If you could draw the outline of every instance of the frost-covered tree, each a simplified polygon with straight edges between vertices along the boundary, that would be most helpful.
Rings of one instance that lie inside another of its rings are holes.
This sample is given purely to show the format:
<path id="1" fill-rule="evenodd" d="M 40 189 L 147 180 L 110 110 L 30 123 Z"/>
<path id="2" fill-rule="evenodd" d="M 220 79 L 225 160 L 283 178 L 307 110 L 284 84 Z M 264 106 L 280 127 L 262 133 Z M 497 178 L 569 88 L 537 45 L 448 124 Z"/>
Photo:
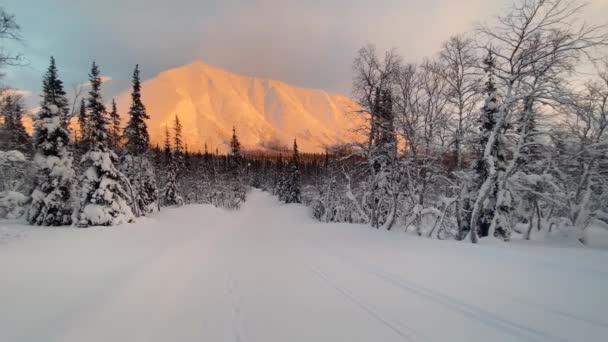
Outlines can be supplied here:
<path id="1" fill-rule="evenodd" d="M 34 160 L 39 169 L 34 190 L 31 194 L 31 203 L 28 209 L 27 218 L 31 224 L 50 226 L 68 225 L 72 223 L 72 217 L 74 206 L 72 193 L 74 180 L 73 159 L 70 149 L 70 134 L 62 123 L 68 110 L 68 104 L 62 82 L 59 78 L 54 58 L 52 56 L 50 65 L 44 77 L 41 108 L 34 118 L 34 149 L 35 153 Z"/>
<path id="2" fill-rule="evenodd" d="M 608 46 L 608 34 L 605 27 L 600 25 L 591 25 L 580 21 L 579 15 L 581 8 L 579 1 L 555 0 L 520 0 L 515 3 L 512 9 L 499 17 L 499 24 L 494 27 L 482 26 L 479 31 L 482 37 L 487 39 L 496 59 L 494 71 L 497 82 L 497 87 L 502 98 L 498 107 L 495 126 L 484 148 L 484 154 L 490 173 L 481 185 L 472 211 L 471 228 L 474 233 L 478 227 L 477 220 L 487 199 L 495 195 L 496 203 L 488 234 L 508 240 L 513 227 L 514 191 L 511 180 L 525 164 L 525 152 L 530 136 L 535 134 L 530 128 L 530 123 L 536 122 L 539 113 L 533 108 L 536 102 L 552 105 L 560 103 L 565 83 L 583 57 L 592 57 L 595 48 Z M 513 126 L 519 126 L 519 131 L 511 140 L 510 147 L 506 143 L 506 132 L 513 132 Z M 502 166 L 500 160 L 501 146 L 506 146 L 504 150 L 505 161 Z M 471 241 L 476 242 L 476 235 L 471 233 Z M 494 154 L 498 158 L 490 158 Z M 498 154 L 494 153 L 498 148 Z"/>
<path id="3" fill-rule="evenodd" d="M 227 196 L 225 200 L 225 206 L 229 208 L 239 208 L 242 202 L 244 202 L 246 198 L 246 190 L 242 175 L 243 159 L 241 152 L 241 145 L 237 136 L 235 127 L 233 127 L 233 134 L 230 141 L 230 149 L 228 157 L 226 161 L 227 165 L 224 185 Z"/>
<path id="4" fill-rule="evenodd" d="M 372 227 L 390 229 L 395 221 L 395 214 L 397 209 L 394 172 L 396 165 L 396 139 L 394 125 L 394 119 L 392 87 L 402 59 L 393 50 L 386 53 L 384 59 L 379 59 L 373 46 L 368 46 L 361 49 L 354 63 L 355 74 L 353 84 L 355 98 L 362 107 L 360 113 L 366 121 L 366 131 L 367 139 L 365 144 L 358 144 L 360 155 L 365 156 L 365 165 L 368 175 L 367 193 L 362 197 L 366 200 L 363 206 L 369 214 Z"/>
<path id="5" fill-rule="evenodd" d="M 183 205 L 183 200 L 177 181 L 177 168 L 175 154 L 171 148 L 169 131 L 167 127 L 165 130 L 165 146 L 164 150 L 165 168 L 164 186 L 161 191 L 161 206 L 179 206 Z M 176 121 L 179 122 L 176 115 Z"/>
<path id="6" fill-rule="evenodd" d="M 563 123 L 554 129 L 551 134 L 555 147 L 548 162 L 550 166 L 547 172 L 551 177 L 548 183 L 557 190 L 542 199 L 550 201 L 545 215 L 549 220 L 550 228 L 556 226 L 567 231 L 574 231 L 578 239 L 584 244 L 588 243 L 587 228 L 596 220 L 608 223 L 608 79 L 608 64 L 606 64 L 596 79 L 587 83 L 582 90 L 572 91 L 561 110 L 564 117 Z"/>
<path id="7" fill-rule="evenodd" d="M 90 140 L 88 150 L 82 161 L 85 167 L 81 180 L 80 206 L 77 217 L 77 225 L 81 227 L 96 226 L 94 225 L 108 226 L 131 222 L 133 218 L 133 214 L 128 204 L 130 200 L 129 195 L 124 189 L 123 184 L 126 179 L 116 167 L 117 156 L 108 146 L 109 135 L 106 109 L 102 100 L 100 70 L 94 61 L 88 78 L 91 85 L 87 102 L 87 128 Z"/>

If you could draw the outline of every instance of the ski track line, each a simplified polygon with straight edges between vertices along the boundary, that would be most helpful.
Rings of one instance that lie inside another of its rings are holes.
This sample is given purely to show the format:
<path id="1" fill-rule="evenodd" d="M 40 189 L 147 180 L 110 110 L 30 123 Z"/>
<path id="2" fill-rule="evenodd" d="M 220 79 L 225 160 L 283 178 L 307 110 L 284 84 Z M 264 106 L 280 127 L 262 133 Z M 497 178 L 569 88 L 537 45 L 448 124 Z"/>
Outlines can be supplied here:
<path id="1" fill-rule="evenodd" d="M 592 326 L 601 328 L 608 329 L 608 323 L 597 320 L 584 317 L 547 306 L 546 304 L 541 304 L 533 301 L 527 298 L 523 298 L 504 293 L 501 294 L 513 301 L 517 302 L 523 305 L 535 308 L 539 308 L 544 311 L 551 313 L 555 315 L 560 316 L 571 319 L 588 324 Z"/>
<path id="2" fill-rule="evenodd" d="M 225 290 L 230 300 L 233 317 L 233 327 L 235 342 L 245 342 L 249 341 L 243 323 L 240 298 L 238 294 L 235 290 L 236 288 L 235 283 L 233 279 L 230 275 L 227 275 L 226 280 L 226 286 Z"/>
<path id="3" fill-rule="evenodd" d="M 406 292 L 411 293 L 447 308 L 473 320 L 484 324 L 489 327 L 516 337 L 520 340 L 533 341 L 553 341 L 570 342 L 566 338 L 555 336 L 509 320 L 501 317 L 496 314 L 473 305 L 465 303 L 434 290 L 418 285 L 406 280 L 399 276 L 385 272 L 375 267 L 354 261 L 346 262 L 344 258 L 338 255 L 321 251 L 326 255 L 331 256 L 347 264 L 354 266 L 365 273 L 376 277 Z"/>
<path id="4" fill-rule="evenodd" d="M 427 339 L 420 337 L 417 339 L 413 337 L 414 333 L 413 331 L 405 332 L 378 313 L 362 302 L 358 300 L 347 290 L 338 286 L 335 282 L 331 281 L 325 273 L 308 265 L 309 270 L 325 283 L 332 288 L 357 307 L 382 324 L 394 332 L 404 340 L 412 342 L 423 341 L 428 341 Z"/>

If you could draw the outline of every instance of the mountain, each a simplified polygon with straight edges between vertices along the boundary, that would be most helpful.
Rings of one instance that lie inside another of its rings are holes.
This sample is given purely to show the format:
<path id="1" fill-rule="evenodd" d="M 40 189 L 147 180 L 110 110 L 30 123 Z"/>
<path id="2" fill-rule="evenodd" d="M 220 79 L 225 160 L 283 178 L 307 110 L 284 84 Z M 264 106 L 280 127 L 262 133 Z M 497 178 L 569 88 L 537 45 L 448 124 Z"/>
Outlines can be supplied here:
<path id="1" fill-rule="evenodd" d="M 354 137 L 353 129 L 358 118 L 352 112 L 358 106 L 346 96 L 331 94 L 321 89 L 308 89 L 294 86 L 278 81 L 238 75 L 200 62 L 189 64 L 162 72 L 157 77 L 142 82 L 142 94 L 144 103 L 151 118 L 147 123 L 153 143 L 163 144 L 165 127 L 172 128 L 175 115 L 179 116 L 184 128 L 184 139 L 191 151 L 201 151 L 205 142 L 212 153 L 216 148 L 225 152 L 234 125 L 242 145 L 249 149 L 274 149 L 278 146 L 290 146 L 296 137 L 300 150 L 308 152 L 323 152 L 323 146 L 348 141 Z M 124 116 L 130 104 L 130 94 L 126 92 L 119 96 L 117 102 Z"/>

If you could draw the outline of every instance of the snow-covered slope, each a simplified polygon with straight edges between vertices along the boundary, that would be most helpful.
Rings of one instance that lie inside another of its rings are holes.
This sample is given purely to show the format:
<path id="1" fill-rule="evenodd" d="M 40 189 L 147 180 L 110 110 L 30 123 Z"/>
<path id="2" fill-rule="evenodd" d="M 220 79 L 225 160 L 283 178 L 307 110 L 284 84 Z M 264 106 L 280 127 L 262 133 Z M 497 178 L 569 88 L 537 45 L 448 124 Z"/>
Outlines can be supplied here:
<path id="1" fill-rule="evenodd" d="M 312 221 L 305 206 L 280 204 L 269 194 L 254 190 L 240 211 L 228 211 L 207 206 L 189 206 L 166 210 L 152 218 L 140 218 L 136 224 L 85 229 L 25 227 L 0 221 L 0 242 L 3 232 L 22 232 L 0 244 L 0 341 L 90 341 L 246 341 L 257 342 L 480 341 L 605 341 L 608 335 L 607 300 L 608 268 L 606 252 L 580 248 L 559 248 L 498 243 L 476 245 L 420 238 L 399 232 L 379 231 L 363 225 L 328 224 Z"/>
<path id="2" fill-rule="evenodd" d="M 200 150 L 206 141 L 210 150 L 225 150 L 224 144 L 231 135 L 233 124 L 243 145 L 250 148 L 266 147 L 277 142 L 291 147 L 293 139 L 297 137 L 299 146 L 305 151 L 321 151 L 323 145 L 345 141 L 352 138 L 352 129 L 356 118 L 352 111 L 357 107 L 348 97 L 330 94 L 323 90 L 301 88 L 278 81 L 242 76 L 199 62 L 194 63 L 162 72 L 157 77 L 143 82 L 143 99 L 151 118 L 148 123 L 153 142 L 162 144 L 164 137 L 164 126 L 172 127 L 175 114 L 179 116 L 184 125 L 184 136 L 190 150 Z M 124 114 L 128 108 L 130 97 L 127 91 L 119 97 L 118 104 Z"/>

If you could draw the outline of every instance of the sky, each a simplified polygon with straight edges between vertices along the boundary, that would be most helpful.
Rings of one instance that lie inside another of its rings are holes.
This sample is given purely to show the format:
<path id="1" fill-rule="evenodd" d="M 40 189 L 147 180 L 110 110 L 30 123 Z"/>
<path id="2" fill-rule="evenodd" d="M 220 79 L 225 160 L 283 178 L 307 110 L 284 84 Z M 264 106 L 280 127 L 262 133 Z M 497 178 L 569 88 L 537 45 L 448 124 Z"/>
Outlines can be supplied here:
<path id="1" fill-rule="evenodd" d="M 489 22 L 512 1 L 506 0 L 169 0 L 108 0 L 100 1 L 78 0 L 5 0 L 1 6 L 15 15 L 22 28 L 23 45 L 9 47 L 24 53 L 28 66 L 8 69 L 4 82 L 12 87 L 32 92 L 27 102 L 35 102 L 50 55 L 55 56 L 62 79 L 68 88 L 86 81 L 92 60 L 96 60 L 107 79 L 104 88 L 105 97 L 109 98 L 128 88 L 134 65 L 138 63 L 144 79 L 153 77 L 162 71 L 198 60 L 244 75 L 275 79 L 299 86 L 325 89 L 331 92 L 349 95 L 352 77 L 351 66 L 358 49 L 365 44 L 373 43 L 380 49 L 396 48 L 407 61 L 415 62 L 436 53 L 442 43 L 451 35 L 471 30 L 476 23 Z M 591 0 L 584 17 L 594 22 L 607 21 L 608 0 Z"/>

